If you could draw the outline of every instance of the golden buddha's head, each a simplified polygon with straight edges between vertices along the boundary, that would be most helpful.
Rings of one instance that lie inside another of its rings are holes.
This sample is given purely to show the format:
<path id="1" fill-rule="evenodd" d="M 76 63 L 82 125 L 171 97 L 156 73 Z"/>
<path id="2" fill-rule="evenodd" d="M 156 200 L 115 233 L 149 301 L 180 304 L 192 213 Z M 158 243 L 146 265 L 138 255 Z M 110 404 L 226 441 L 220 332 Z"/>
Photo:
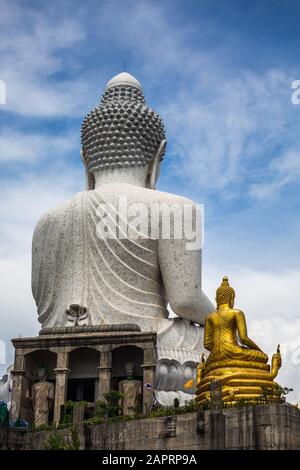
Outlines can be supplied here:
<path id="1" fill-rule="evenodd" d="M 229 304 L 232 309 L 234 305 L 235 293 L 234 289 L 229 285 L 228 277 L 224 276 L 221 284 L 219 288 L 217 289 L 216 294 L 216 299 L 217 307 L 224 304 Z"/>

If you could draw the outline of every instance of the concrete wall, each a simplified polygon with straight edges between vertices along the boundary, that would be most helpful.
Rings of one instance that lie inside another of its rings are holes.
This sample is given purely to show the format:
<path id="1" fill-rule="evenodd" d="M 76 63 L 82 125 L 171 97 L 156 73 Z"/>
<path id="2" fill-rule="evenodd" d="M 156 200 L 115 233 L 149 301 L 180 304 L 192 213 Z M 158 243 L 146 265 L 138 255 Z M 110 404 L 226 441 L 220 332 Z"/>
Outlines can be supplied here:
<path id="1" fill-rule="evenodd" d="M 204 450 L 210 448 L 209 411 L 204 412 L 202 427 L 197 418 L 197 413 L 189 413 L 177 416 L 175 437 L 167 437 L 166 418 L 158 418 L 93 425 L 80 426 L 78 430 L 82 448 L 88 449 L 117 450 L 139 449 L 148 450 L 152 449 L 171 450 Z M 272 405 L 249 406 L 224 410 L 225 418 L 225 449 L 300 449 L 300 410 L 289 405 L 270 404 Z M 50 432 L 28 433 L 23 438 L 23 449 L 45 449 L 48 443 Z M 8 447 L 15 448 L 13 441 L 20 442 L 11 435 L 9 441 Z M 61 431 L 63 435 L 67 435 L 69 431 Z"/>
<path id="2" fill-rule="evenodd" d="M 7 439 L 6 432 L 5 428 L 2 428 L 0 425 L 0 450 L 5 450 L 7 448 L 6 444 Z"/>

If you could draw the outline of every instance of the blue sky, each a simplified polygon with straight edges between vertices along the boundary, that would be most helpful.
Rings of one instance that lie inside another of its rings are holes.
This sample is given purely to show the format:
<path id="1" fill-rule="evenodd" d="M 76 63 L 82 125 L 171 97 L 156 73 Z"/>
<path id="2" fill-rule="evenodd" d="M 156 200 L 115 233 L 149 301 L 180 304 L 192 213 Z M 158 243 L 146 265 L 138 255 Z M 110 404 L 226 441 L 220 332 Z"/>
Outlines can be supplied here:
<path id="1" fill-rule="evenodd" d="M 205 205 L 205 237 L 203 275 L 205 289 L 212 298 L 222 275 L 228 274 L 236 288 L 238 306 L 244 309 L 248 317 L 250 334 L 270 354 L 281 341 L 285 352 L 281 383 L 293 387 L 299 365 L 300 335 L 300 316 L 296 307 L 300 302 L 300 224 L 299 211 L 300 153 L 300 107 L 291 102 L 292 82 L 300 78 L 299 59 L 299 40 L 300 4 L 291 0 L 264 0 L 248 2 L 235 0 L 105 1 L 32 1 L 0 0 L 0 79 L 7 84 L 7 105 L 0 105 L 0 191 L 1 241 L 0 246 L 2 311 L 0 337 L 7 343 L 12 336 L 36 334 L 38 327 L 30 287 L 30 255 L 32 231 L 37 220 L 44 211 L 83 189 L 84 179 L 80 159 L 80 126 L 85 114 L 100 100 L 106 81 L 125 68 L 142 82 L 147 103 L 160 113 L 165 123 L 168 145 L 158 189 L 185 195 Z"/>

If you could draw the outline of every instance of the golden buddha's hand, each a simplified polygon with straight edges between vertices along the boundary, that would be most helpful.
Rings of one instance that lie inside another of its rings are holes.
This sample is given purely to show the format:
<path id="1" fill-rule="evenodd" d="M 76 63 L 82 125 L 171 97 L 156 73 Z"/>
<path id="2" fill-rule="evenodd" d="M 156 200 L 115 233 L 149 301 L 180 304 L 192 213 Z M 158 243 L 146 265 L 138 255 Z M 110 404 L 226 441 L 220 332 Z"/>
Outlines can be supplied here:
<path id="1" fill-rule="evenodd" d="M 274 366 L 276 364 L 279 370 L 280 366 L 281 368 L 282 362 L 282 358 L 280 352 L 279 353 L 275 353 L 272 357 L 272 362 L 274 362 Z"/>
<path id="2" fill-rule="evenodd" d="M 261 348 L 249 338 L 247 337 L 243 337 L 243 339 L 241 339 L 244 345 L 249 348 L 252 349 L 263 352 Z"/>
<path id="3" fill-rule="evenodd" d="M 274 379 L 276 377 L 280 368 L 282 364 L 282 360 L 279 347 L 278 347 L 277 351 L 272 357 L 271 371 L 271 375 Z"/>

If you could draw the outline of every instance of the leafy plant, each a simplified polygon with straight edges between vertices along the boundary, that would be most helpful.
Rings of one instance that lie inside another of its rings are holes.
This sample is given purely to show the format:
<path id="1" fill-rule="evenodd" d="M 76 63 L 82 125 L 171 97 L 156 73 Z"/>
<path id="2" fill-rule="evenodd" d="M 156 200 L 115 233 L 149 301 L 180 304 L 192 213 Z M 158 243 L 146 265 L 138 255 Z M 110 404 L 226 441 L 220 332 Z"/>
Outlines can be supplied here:
<path id="1" fill-rule="evenodd" d="M 293 388 L 283 387 L 279 385 L 278 385 L 275 391 L 272 388 L 265 386 L 262 387 L 262 393 L 261 400 L 266 401 L 264 402 L 272 401 L 272 397 L 275 395 L 282 401 L 280 402 L 286 403 L 286 397 L 289 393 L 293 391 Z"/>
<path id="2" fill-rule="evenodd" d="M 163 407 L 160 406 L 154 409 L 149 415 L 149 417 L 153 418 L 154 417 L 161 417 L 175 415 L 187 413 L 192 412 L 197 410 L 197 406 L 195 401 L 193 400 L 189 400 L 191 401 L 186 401 L 184 405 L 183 406 Z M 175 402 L 176 398 L 174 401 L 175 406 Z M 178 400 L 178 404 L 179 406 L 179 402 Z"/>
<path id="3" fill-rule="evenodd" d="M 80 442 L 76 428 L 72 428 L 69 434 L 68 435 L 64 435 L 60 433 L 56 432 L 55 432 L 49 436 L 48 445 L 47 449 L 50 450 L 79 450 L 80 448 Z"/>
<path id="4" fill-rule="evenodd" d="M 71 433 L 71 439 L 70 439 L 66 450 L 80 450 L 80 442 L 77 430 L 76 428 L 72 428 Z"/>
<path id="5" fill-rule="evenodd" d="M 118 391 L 114 390 L 110 390 L 110 391 L 104 394 L 104 396 L 108 403 L 115 404 L 124 397 L 124 394 Z"/>
<path id="6" fill-rule="evenodd" d="M 95 417 L 109 418 L 118 416 L 121 409 L 119 402 L 125 395 L 115 390 L 111 390 L 103 395 L 105 399 L 97 402 L 96 403 L 96 408 L 94 414 Z"/>
<path id="7" fill-rule="evenodd" d="M 237 401 L 236 404 L 237 407 L 241 407 L 246 406 L 248 405 L 247 400 L 243 399 L 241 399 Z"/>
<path id="8" fill-rule="evenodd" d="M 286 397 L 289 393 L 293 391 L 293 388 L 283 387 L 279 385 L 276 392 L 284 403 L 286 402 Z"/>
<path id="9" fill-rule="evenodd" d="M 56 432 L 49 436 L 47 449 L 50 450 L 63 450 L 64 448 L 64 439 L 61 435 Z"/>
<path id="10" fill-rule="evenodd" d="M 188 412 L 193 412 L 197 410 L 198 408 L 196 403 L 195 400 L 189 400 L 191 401 L 186 401 L 183 407 L 180 408 L 181 412 L 187 413 Z"/>

